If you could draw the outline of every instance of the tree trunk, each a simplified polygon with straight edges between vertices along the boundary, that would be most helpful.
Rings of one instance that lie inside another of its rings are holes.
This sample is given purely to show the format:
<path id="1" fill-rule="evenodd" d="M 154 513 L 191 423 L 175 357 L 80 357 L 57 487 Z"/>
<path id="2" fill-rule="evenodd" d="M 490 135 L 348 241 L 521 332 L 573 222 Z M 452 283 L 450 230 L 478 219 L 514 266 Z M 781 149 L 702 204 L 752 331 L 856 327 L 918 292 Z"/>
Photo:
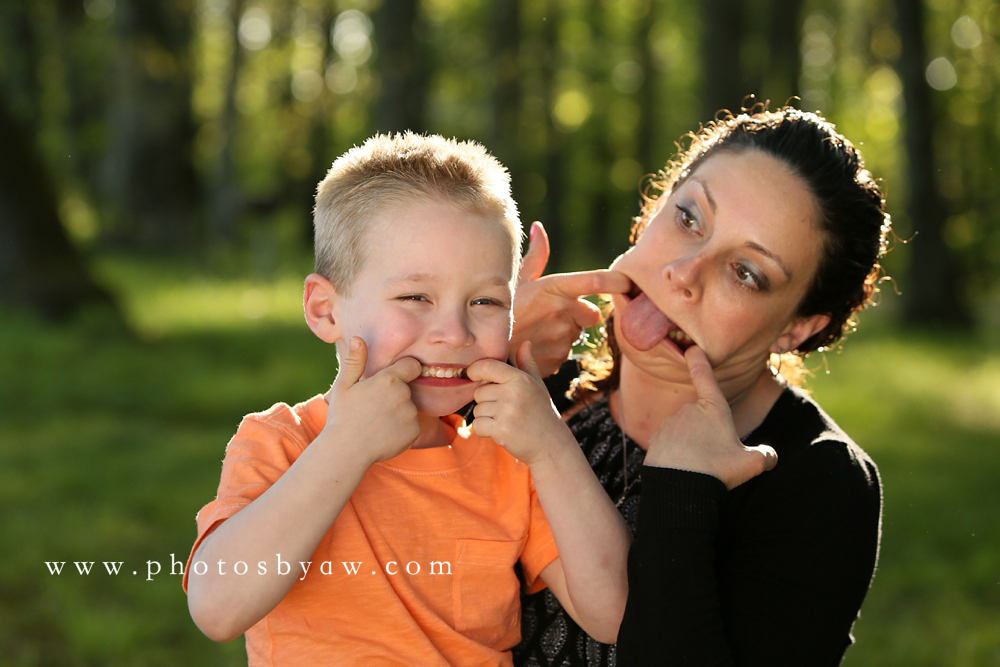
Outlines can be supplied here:
<path id="1" fill-rule="evenodd" d="M 744 96 L 758 91 L 748 90 L 744 81 L 740 48 L 744 30 L 744 11 L 743 0 L 701 0 L 703 34 L 701 40 L 702 70 L 702 122 L 710 120 L 723 108 L 736 113 L 741 109 Z"/>
<path id="2" fill-rule="evenodd" d="M 373 17 L 375 39 L 378 49 L 377 65 L 381 81 L 381 90 L 375 114 L 376 132 L 400 132 L 408 129 L 417 132 L 425 131 L 425 112 L 429 69 L 423 44 L 416 38 L 419 25 L 419 2 L 415 0 L 394 0 L 382 4 Z"/>
<path id="3" fill-rule="evenodd" d="M 231 0 L 229 16 L 230 23 L 229 27 L 228 46 L 230 50 L 223 108 L 219 120 L 219 133 L 222 140 L 215 169 L 215 187 L 211 194 L 212 204 L 210 212 L 209 226 L 213 240 L 230 243 L 234 240 L 236 221 L 243 203 L 236 179 L 235 144 L 238 128 L 237 96 L 239 76 L 243 61 L 243 51 L 238 36 L 239 25 L 245 5 L 245 0 Z"/>
<path id="4" fill-rule="evenodd" d="M 644 173 L 654 173 L 663 166 L 668 156 L 656 154 L 656 136 L 655 131 L 659 123 L 658 116 L 662 113 L 657 104 L 657 97 L 659 74 L 656 58 L 653 50 L 652 33 L 656 18 L 656 3 L 653 2 L 642 19 L 638 33 L 638 38 L 640 53 L 640 63 L 643 79 L 641 86 L 637 92 L 640 115 L 637 130 L 637 159 Z"/>
<path id="5" fill-rule="evenodd" d="M 119 3 L 114 12 L 115 47 L 108 159 L 104 175 L 105 191 L 114 214 L 113 237 L 128 247 L 153 251 L 175 248 L 187 248 L 200 237 L 203 211 L 200 182 L 192 163 L 192 148 L 196 129 L 191 110 L 191 17 L 175 3 L 146 2 Z"/>
<path id="6" fill-rule="evenodd" d="M 545 215 L 543 222 L 548 230 L 551 243 L 551 254 L 548 268 L 548 272 L 557 272 L 565 266 L 563 252 L 566 246 L 566 225 L 563 219 L 562 205 L 564 172 L 562 131 L 557 127 L 554 115 L 555 98 L 559 48 L 558 33 L 560 17 L 559 4 L 560 0 L 548 0 L 548 8 L 542 30 L 542 95 L 545 111 L 546 126 L 545 130 L 547 139 L 543 158 L 546 189 L 544 208 Z"/>
<path id="7" fill-rule="evenodd" d="M 311 211 L 314 205 L 317 185 L 325 176 L 336 156 L 332 155 L 334 139 L 331 122 L 335 111 L 335 100 L 329 89 L 325 89 L 315 104 L 318 110 L 310 118 L 309 145 L 310 167 L 309 174 L 296 190 L 293 200 L 303 211 Z M 318 9 L 322 35 L 329 36 L 334 25 L 336 16 L 330 4 L 324 4 Z M 303 241 L 306 248 L 312 248 L 314 240 L 313 220 L 311 215 L 305 215 L 305 220 Z M 333 60 L 335 55 L 332 43 L 329 37 L 324 42 L 324 51 L 322 61 L 324 72 Z"/>
<path id="8" fill-rule="evenodd" d="M 0 95 L 0 146 L 4 146 L 4 159 L 0 161 L 0 300 L 9 305 L 28 309 L 50 320 L 61 321 L 69 319 L 83 306 L 93 304 L 109 306 L 118 320 L 119 315 L 110 294 L 93 281 L 77 248 L 71 243 L 59 218 L 57 189 L 36 145 L 29 124 L 12 114 L 4 97 Z"/>
<path id="9" fill-rule="evenodd" d="M 943 240 L 943 231 L 948 215 L 948 206 L 940 192 L 935 176 L 934 134 L 935 130 L 934 103 L 924 73 L 927 61 L 924 37 L 924 20 L 922 0 L 894 0 L 902 49 L 897 66 L 902 80 L 905 105 L 905 138 L 909 192 L 906 210 L 915 235 L 908 245 L 910 252 L 910 267 L 900 287 L 903 293 L 904 319 L 910 324 L 952 327 L 967 327 L 972 323 L 966 299 L 961 288 L 962 282 L 958 262 Z"/>
<path id="10" fill-rule="evenodd" d="M 753 91 L 762 102 L 769 98 L 771 102 L 770 108 L 774 108 L 784 105 L 790 98 L 799 94 L 799 81 L 801 74 L 800 24 L 804 0 L 772 0 L 770 7 L 768 43 L 770 47 L 766 72 L 761 72 L 764 85 L 760 90 Z"/>
<path id="11" fill-rule="evenodd" d="M 491 23 L 483 29 L 491 37 L 492 72 L 495 77 L 493 89 L 493 129 L 488 147 L 510 171 L 514 184 L 520 172 L 520 144 L 521 82 L 520 51 L 521 46 L 520 13 L 520 0 L 496 0 L 492 5 L 492 11 L 487 14 Z"/>

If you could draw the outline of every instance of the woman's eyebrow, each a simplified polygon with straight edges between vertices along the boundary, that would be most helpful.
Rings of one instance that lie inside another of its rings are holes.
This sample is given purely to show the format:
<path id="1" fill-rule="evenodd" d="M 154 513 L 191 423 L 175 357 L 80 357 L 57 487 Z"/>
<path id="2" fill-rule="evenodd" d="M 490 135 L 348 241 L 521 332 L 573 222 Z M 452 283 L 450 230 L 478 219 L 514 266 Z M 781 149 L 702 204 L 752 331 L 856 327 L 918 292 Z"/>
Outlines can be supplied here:
<path id="1" fill-rule="evenodd" d="M 749 240 L 745 245 L 749 248 L 754 250 L 775 262 L 786 276 L 786 278 L 790 280 L 792 276 L 791 272 L 779 256 L 757 243 Z M 712 211 L 713 215 L 717 213 L 717 206 L 711 190 L 706 182 L 693 176 L 691 180 L 698 184 L 702 189 Z"/>
<path id="2" fill-rule="evenodd" d="M 792 276 L 791 272 L 781 258 L 766 248 L 752 241 L 748 241 L 745 245 L 751 249 L 756 251 L 761 254 L 770 259 L 779 266 L 786 276 L 786 279 L 790 280 Z"/>
<path id="3" fill-rule="evenodd" d="M 706 182 L 696 177 L 692 177 L 691 180 L 699 185 L 703 191 L 711 210 L 714 216 L 717 212 L 717 206 L 711 191 Z"/>

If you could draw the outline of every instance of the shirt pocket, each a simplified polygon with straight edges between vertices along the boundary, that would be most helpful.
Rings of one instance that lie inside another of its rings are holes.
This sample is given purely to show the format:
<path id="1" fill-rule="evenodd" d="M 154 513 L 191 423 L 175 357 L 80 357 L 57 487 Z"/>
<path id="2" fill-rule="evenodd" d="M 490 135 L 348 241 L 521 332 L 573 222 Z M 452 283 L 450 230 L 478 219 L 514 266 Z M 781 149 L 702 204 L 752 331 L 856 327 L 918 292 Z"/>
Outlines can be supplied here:
<path id="1" fill-rule="evenodd" d="M 455 630 L 480 643 L 500 651 L 508 650 L 520 640 L 520 584 L 515 572 L 515 567 L 524 545 L 524 540 L 510 541 L 457 539 L 456 572 L 453 582 Z"/>

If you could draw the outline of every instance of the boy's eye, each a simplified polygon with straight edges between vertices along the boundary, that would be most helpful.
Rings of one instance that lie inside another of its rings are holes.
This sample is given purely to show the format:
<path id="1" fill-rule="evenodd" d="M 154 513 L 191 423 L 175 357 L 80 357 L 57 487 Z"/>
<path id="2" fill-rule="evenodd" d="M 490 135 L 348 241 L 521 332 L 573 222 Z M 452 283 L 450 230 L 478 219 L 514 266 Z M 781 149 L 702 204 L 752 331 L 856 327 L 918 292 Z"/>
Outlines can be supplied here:
<path id="1" fill-rule="evenodd" d="M 405 295 L 398 297 L 398 300 L 405 301 L 417 301 L 415 302 L 424 301 L 429 301 L 425 295 L 415 294 Z"/>
<path id="2" fill-rule="evenodd" d="M 505 305 L 499 300 L 494 298 L 486 297 L 482 297 L 472 300 L 471 305 L 485 305 L 498 306 L 502 307 Z"/>

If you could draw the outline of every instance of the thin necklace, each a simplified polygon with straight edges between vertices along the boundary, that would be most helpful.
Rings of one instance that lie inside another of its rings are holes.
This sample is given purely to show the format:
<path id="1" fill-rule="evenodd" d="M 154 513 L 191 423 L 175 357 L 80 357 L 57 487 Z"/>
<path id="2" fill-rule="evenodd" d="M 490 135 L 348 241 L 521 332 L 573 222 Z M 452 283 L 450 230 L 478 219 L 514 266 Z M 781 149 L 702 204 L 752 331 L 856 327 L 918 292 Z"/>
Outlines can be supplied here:
<path id="1" fill-rule="evenodd" d="M 620 419 L 619 428 L 622 442 L 623 460 L 623 478 L 624 488 L 621 496 L 615 504 L 616 508 L 619 508 L 627 496 L 630 489 L 638 478 L 636 478 L 629 482 L 627 468 L 627 439 L 625 431 L 625 419 L 624 406 L 621 387 L 618 388 L 619 398 L 619 411 Z"/>
<path id="2" fill-rule="evenodd" d="M 622 442 L 623 460 L 623 472 L 624 490 L 615 505 L 618 509 L 626 498 L 631 488 L 639 478 L 635 478 L 630 482 L 628 478 L 627 465 L 627 438 L 625 430 L 625 415 L 622 389 L 618 386 L 619 400 L 619 413 L 620 419 L 619 428 Z M 730 411 L 745 399 L 757 383 L 759 376 L 753 383 L 735 399 L 729 403 Z"/>

